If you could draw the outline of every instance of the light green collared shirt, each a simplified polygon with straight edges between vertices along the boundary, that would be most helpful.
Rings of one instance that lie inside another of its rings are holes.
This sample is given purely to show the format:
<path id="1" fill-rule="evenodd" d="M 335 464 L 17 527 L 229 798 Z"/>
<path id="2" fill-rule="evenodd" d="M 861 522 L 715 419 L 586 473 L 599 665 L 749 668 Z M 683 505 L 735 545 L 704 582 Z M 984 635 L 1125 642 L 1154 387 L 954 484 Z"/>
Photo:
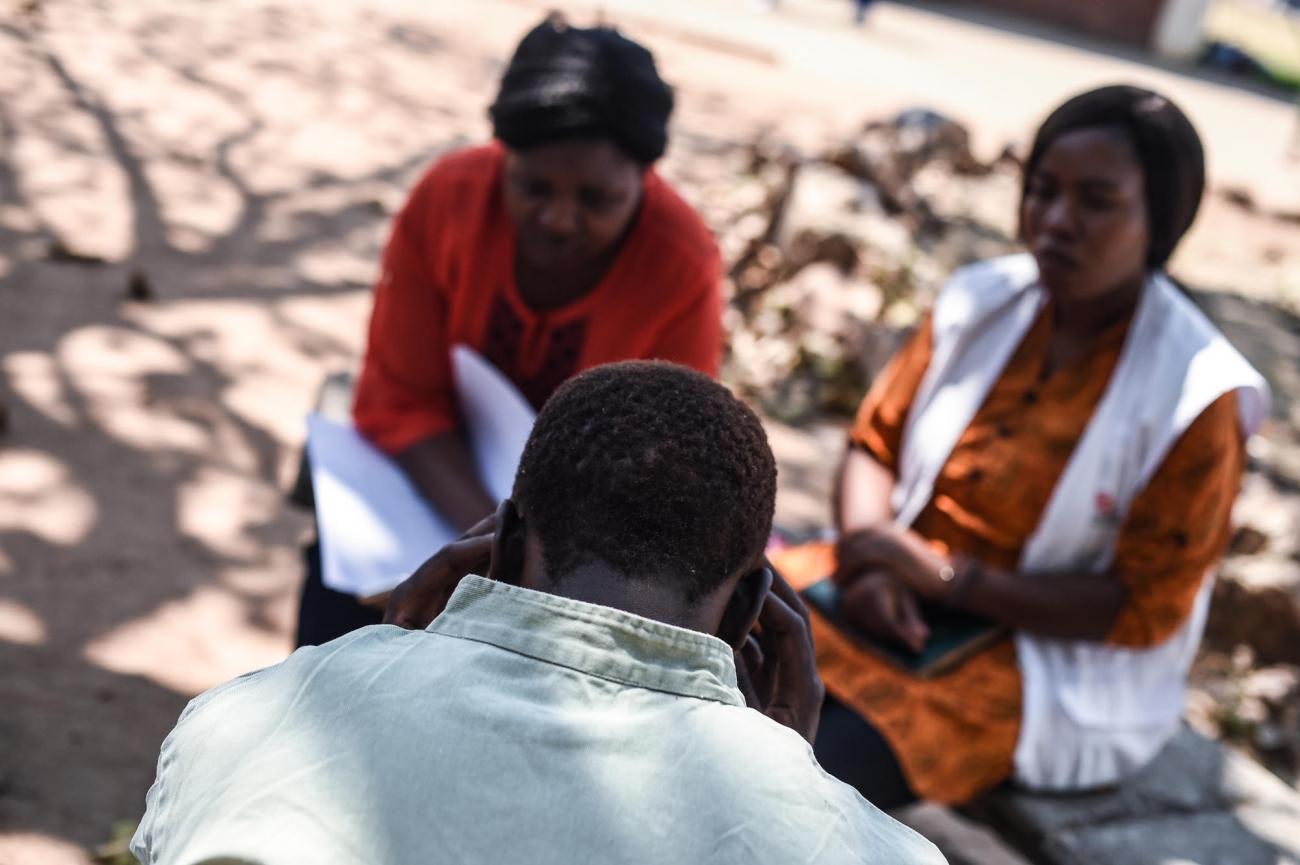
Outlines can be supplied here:
<path id="1" fill-rule="evenodd" d="M 445 612 L 423 632 L 374 625 L 320 647 L 301 648 L 283 663 L 217 687 L 192 701 L 163 745 L 157 775 L 131 849 L 144 865 L 225 861 L 279 863 L 557 863 L 943 863 L 936 848 L 821 771 L 803 738 L 743 705 L 729 647 L 713 637 L 610 609 L 468 576 L 455 591 Z"/>

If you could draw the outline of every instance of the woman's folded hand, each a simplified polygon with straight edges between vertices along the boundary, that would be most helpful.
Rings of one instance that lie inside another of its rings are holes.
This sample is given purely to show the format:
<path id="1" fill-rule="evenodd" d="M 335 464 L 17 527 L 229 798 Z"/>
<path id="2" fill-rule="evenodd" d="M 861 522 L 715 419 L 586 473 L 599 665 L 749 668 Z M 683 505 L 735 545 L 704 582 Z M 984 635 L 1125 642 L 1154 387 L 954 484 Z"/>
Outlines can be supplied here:
<path id="1" fill-rule="evenodd" d="M 924 647 L 930 632 L 921 615 L 917 596 L 901 579 L 885 571 L 877 570 L 861 574 L 842 590 L 840 600 L 842 614 L 849 623 L 875 637 L 900 643 L 915 652 L 920 652 Z"/>
<path id="2" fill-rule="evenodd" d="M 844 590 L 864 575 L 877 571 L 884 571 L 899 579 L 916 594 L 927 599 L 942 599 L 952 588 L 955 571 L 949 560 L 937 552 L 916 532 L 890 524 L 884 526 L 859 529 L 842 536 L 837 543 L 837 568 L 831 579 Z"/>

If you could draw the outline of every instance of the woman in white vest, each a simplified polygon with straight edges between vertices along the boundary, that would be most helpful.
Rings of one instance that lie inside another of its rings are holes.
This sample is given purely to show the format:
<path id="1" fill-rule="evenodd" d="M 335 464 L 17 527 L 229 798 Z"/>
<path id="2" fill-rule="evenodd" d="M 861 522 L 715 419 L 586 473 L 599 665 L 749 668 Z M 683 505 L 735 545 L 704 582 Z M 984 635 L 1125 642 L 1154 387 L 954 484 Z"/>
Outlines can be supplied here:
<path id="1" fill-rule="evenodd" d="M 1202 147 L 1189 119 L 1163 96 L 1117 85 L 1079 95 L 1058 108 L 1039 129 L 1025 166 L 1020 219 L 1026 254 L 980 263 L 954 273 L 916 334 L 875 384 L 859 410 L 836 493 L 837 542 L 823 551 L 802 547 L 777 560 L 798 583 L 817 571 L 834 574 L 846 619 L 876 636 L 918 649 L 929 637 L 919 601 L 971 611 L 1005 626 L 1005 636 L 928 679 L 902 670 L 867 652 L 815 614 L 819 663 L 829 694 L 815 748 L 821 764 L 884 808 L 919 798 L 956 804 L 1010 778 L 1037 789 L 1068 790 L 1115 784 L 1150 761 L 1180 724 L 1187 673 L 1203 629 L 1215 566 L 1229 538 L 1229 518 L 1243 469 L 1243 443 L 1268 413 L 1266 383 L 1165 274 L 1164 264 L 1195 217 L 1205 182 Z"/>

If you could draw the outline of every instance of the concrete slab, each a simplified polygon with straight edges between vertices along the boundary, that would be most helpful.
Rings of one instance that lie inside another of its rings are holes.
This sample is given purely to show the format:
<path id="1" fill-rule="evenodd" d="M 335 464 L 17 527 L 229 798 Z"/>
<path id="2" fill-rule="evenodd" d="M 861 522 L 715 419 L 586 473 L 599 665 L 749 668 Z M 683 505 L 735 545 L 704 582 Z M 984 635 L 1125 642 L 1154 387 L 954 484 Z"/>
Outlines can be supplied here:
<path id="1" fill-rule="evenodd" d="M 1300 794 L 1247 758 L 1184 727 L 1146 771 L 1118 788 L 1082 794 L 1047 795 L 1007 789 L 988 796 L 972 810 L 1034 859 L 1054 865 L 1105 863 L 1112 865 L 1168 865 L 1172 863 L 1251 865 L 1300 861 Z"/>
<path id="2" fill-rule="evenodd" d="M 1059 865 L 1171 865 L 1278 865 L 1300 861 L 1300 848 L 1292 831 L 1291 843 L 1282 840 L 1284 847 L 1254 832 L 1233 813 L 1223 812 L 1212 814 L 1104 824 L 1071 831 L 1045 841 L 1046 860 Z"/>

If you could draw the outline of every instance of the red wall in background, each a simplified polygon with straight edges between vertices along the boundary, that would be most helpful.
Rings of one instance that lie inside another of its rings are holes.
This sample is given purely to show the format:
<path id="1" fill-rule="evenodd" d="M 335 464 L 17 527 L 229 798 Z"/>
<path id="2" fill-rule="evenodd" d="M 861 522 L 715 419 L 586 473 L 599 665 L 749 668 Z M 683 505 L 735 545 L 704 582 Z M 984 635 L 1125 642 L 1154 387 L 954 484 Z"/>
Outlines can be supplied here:
<path id="1" fill-rule="evenodd" d="M 973 4 L 1007 11 L 1064 26 L 1089 34 L 1145 47 L 1150 43 L 1164 0 L 972 0 Z"/>

